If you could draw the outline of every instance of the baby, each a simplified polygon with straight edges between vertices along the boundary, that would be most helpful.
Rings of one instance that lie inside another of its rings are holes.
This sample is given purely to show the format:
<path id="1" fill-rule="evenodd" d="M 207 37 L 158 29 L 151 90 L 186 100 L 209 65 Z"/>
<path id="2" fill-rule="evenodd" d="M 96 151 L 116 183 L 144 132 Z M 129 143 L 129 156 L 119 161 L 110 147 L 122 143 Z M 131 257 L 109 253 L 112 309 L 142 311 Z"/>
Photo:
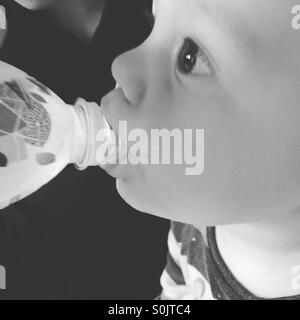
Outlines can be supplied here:
<path id="1" fill-rule="evenodd" d="M 185 164 L 123 164 L 107 167 L 107 171 L 117 178 L 117 187 L 120 194 L 129 204 L 138 210 L 172 220 L 169 238 L 169 253 L 167 266 L 161 278 L 162 290 L 161 299 L 300 299 L 300 88 L 300 32 L 292 27 L 294 0 L 154 0 L 155 25 L 149 38 L 139 47 L 118 57 L 111 68 L 119 87 L 103 99 L 104 112 L 114 130 L 118 133 L 119 122 L 127 120 L 128 131 L 139 128 L 150 134 L 151 129 L 185 130 L 203 129 L 205 134 L 205 166 L 201 175 L 187 175 Z"/>

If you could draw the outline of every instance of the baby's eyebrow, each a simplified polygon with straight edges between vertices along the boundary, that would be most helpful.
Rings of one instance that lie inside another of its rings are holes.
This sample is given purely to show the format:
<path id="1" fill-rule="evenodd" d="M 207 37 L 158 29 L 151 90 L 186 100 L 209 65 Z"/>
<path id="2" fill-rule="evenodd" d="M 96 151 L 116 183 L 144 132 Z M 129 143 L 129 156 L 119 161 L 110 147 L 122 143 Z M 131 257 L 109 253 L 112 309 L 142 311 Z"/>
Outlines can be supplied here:
<path id="1" fill-rule="evenodd" d="M 191 10 L 195 10 L 197 17 L 197 12 L 208 19 L 211 22 L 207 29 L 212 28 L 216 30 L 216 34 L 219 33 L 221 39 L 228 39 L 227 42 L 231 40 L 233 50 L 239 51 L 243 56 L 256 55 L 257 49 L 261 47 L 262 39 L 259 30 L 257 30 L 256 25 L 252 20 L 247 18 L 247 12 L 244 10 L 243 1 L 233 0 L 177 0 L 182 2 L 191 4 Z"/>
<path id="2" fill-rule="evenodd" d="M 179 0 L 182 1 L 189 1 L 192 5 L 192 9 L 196 10 L 195 19 L 197 19 L 198 12 L 203 17 L 208 18 L 204 28 L 208 30 L 206 38 L 206 41 L 210 43 L 210 48 L 214 48 L 214 50 L 222 52 L 222 57 L 226 53 L 230 56 L 240 57 L 244 60 L 256 56 L 259 49 L 263 47 L 262 37 L 253 20 L 248 19 L 247 12 L 242 5 L 243 1 L 233 0 Z M 203 31 L 200 36 L 203 36 Z"/>

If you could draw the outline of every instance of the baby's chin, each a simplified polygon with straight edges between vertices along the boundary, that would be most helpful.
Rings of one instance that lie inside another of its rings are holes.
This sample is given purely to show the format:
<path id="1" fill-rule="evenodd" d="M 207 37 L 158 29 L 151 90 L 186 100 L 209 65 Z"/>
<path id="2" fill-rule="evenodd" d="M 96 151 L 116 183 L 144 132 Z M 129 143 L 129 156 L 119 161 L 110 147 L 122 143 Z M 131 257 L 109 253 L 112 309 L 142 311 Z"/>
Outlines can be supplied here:
<path id="1" fill-rule="evenodd" d="M 172 219 L 170 212 L 166 207 L 162 200 L 158 198 L 155 194 L 151 193 L 151 188 L 147 188 L 144 183 L 140 184 L 136 184 L 133 180 L 127 180 L 117 179 L 117 190 L 122 199 L 129 205 L 136 210 L 144 213 L 156 216 L 161 218 L 168 219 Z"/>
<path id="2" fill-rule="evenodd" d="M 142 203 L 142 198 L 135 192 L 134 191 L 132 187 L 130 187 L 130 183 L 128 183 L 128 181 L 121 179 L 117 179 L 116 185 L 118 193 L 125 202 L 136 210 L 139 211 L 144 212 L 148 212 L 144 209 L 146 209 Z"/>

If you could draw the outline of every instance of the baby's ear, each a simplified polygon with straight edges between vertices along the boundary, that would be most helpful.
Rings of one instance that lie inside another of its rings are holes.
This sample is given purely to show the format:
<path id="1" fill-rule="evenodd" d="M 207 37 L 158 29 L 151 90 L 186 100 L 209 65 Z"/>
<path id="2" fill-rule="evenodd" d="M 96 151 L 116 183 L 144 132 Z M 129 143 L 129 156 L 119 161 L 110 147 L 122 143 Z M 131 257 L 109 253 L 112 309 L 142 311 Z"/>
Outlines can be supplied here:
<path id="1" fill-rule="evenodd" d="M 7 26 L 6 17 L 6 12 L 4 7 L 0 5 L 0 50 L 2 46 L 3 45 L 6 33 Z"/>

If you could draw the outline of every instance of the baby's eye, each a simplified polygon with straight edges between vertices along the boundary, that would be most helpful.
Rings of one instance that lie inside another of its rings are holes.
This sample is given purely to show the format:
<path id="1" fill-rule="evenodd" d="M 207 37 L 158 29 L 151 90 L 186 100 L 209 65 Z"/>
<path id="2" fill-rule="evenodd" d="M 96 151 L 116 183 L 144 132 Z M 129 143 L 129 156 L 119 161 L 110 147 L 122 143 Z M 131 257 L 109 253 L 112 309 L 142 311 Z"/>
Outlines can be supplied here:
<path id="1" fill-rule="evenodd" d="M 185 75 L 200 76 L 209 76 L 213 74 L 214 70 L 208 58 L 201 48 L 190 38 L 186 38 L 180 50 L 178 57 L 177 63 L 177 67 L 180 72 Z"/>

